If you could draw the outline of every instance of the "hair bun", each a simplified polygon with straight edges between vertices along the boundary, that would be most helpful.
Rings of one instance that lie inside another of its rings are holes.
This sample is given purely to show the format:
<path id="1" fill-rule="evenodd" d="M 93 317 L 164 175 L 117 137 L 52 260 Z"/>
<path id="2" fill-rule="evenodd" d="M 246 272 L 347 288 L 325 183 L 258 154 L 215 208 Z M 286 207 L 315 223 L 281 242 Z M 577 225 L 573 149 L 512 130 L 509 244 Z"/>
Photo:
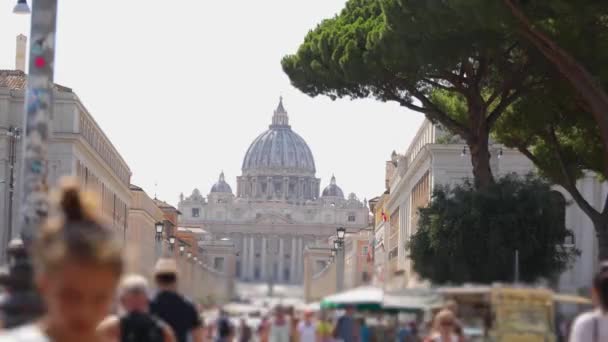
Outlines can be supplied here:
<path id="1" fill-rule="evenodd" d="M 64 216 L 65 221 L 80 221 L 93 219 L 90 214 L 89 205 L 86 200 L 85 195 L 81 190 L 77 180 L 73 178 L 68 178 L 61 181 L 59 200 L 59 206 Z"/>

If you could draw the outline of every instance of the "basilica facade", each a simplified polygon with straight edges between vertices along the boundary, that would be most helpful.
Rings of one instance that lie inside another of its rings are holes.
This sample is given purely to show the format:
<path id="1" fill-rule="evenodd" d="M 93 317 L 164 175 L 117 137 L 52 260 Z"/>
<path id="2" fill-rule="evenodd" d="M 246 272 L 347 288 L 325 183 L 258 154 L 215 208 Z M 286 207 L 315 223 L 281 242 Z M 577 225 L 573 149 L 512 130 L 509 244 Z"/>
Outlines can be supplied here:
<path id="1" fill-rule="evenodd" d="M 303 250 L 310 245 L 323 245 L 329 247 L 329 238 L 336 234 L 337 227 L 345 227 L 349 233 L 368 227 L 369 221 L 369 211 L 365 200 L 361 201 L 352 193 L 346 197 L 333 176 L 321 192 L 322 180 L 316 177 L 315 163 L 312 152 L 303 138 L 291 129 L 288 116 L 281 99 L 268 129 L 255 138 L 247 150 L 242 165 L 242 174 L 236 178 L 236 193 L 232 189 L 222 172 L 205 197 L 199 189 L 194 189 L 190 196 L 181 195 L 178 207 L 181 213 L 180 226 L 202 229 L 207 232 L 206 239 L 233 241 L 237 248 L 236 275 L 242 281 L 299 284 L 303 281 Z"/>

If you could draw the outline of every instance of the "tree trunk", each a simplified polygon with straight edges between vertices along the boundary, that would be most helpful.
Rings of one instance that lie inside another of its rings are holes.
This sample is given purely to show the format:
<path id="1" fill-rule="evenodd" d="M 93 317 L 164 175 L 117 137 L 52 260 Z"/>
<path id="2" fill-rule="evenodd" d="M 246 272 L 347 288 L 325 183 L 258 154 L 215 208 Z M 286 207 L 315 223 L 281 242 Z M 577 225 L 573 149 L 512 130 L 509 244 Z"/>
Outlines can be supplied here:
<path id="1" fill-rule="evenodd" d="M 489 141 L 488 132 L 486 132 L 470 138 L 467 143 L 471 153 L 471 161 L 473 168 L 473 174 L 475 182 L 475 186 L 478 188 L 484 188 L 494 183 L 494 179 L 490 165 Z"/>
<path id="2" fill-rule="evenodd" d="M 593 220 L 594 227 L 596 232 L 596 234 L 598 241 L 598 257 L 599 261 L 608 261 L 608 216 L 602 214 L 601 216 Z"/>
<path id="3" fill-rule="evenodd" d="M 475 91 L 473 96 L 467 96 L 468 115 L 468 119 L 470 130 L 470 135 L 465 138 L 470 151 L 473 170 L 473 174 L 476 188 L 484 188 L 494 183 L 494 178 L 490 167 L 489 136 L 490 128 L 487 123 L 486 118 L 487 112 L 487 108 L 478 92 L 480 91 Z"/>

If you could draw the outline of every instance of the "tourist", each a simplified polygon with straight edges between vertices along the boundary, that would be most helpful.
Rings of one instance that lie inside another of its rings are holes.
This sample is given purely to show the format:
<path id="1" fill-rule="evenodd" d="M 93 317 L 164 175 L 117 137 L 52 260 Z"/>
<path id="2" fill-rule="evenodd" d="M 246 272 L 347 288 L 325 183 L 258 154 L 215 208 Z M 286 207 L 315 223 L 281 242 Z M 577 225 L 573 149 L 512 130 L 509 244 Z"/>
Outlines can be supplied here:
<path id="1" fill-rule="evenodd" d="M 291 334 L 291 328 L 290 323 L 285 316 L 284 309 L 280 306 L 275 307 L 275 314 L 270 324 L 269 338 L 269 342 L 289 342 Z"/>
<path id="2" fill-rule="evenodd" d="M 463 342 L 464 340 L 463 336 L 458 335 L 455 331 L 455 327 L 456 319 L 454 314 L 451 310 L 443 309 L 436 316 L 434 320 L 434 326 L 432 330 L 430 335 L 425 339 L 425 342 Z"/>
<path id="3" fill-rule="evenodd" d="M 260 342 L 269 342 L 270 330 L 270 322 L 268 318 L 269 317 L 264 316 L 262 319 L 257 332 Z"/>
<path id="4" fill-rule="evenodd" d="M 241 318 L 240 322 L 239 331 L 239 341 L 242 342 L 247 342 L 252 341 L 253 337 L 252 331 L 251 327 L 247 324 L 247 322 L 245 318 Z"/>
<path id="5" fill-rule="evenodd" d="M 319 319 L 317 324 L 316 333 L 318 342 L 331 342 L 333 339 L 333 327 L 328 315 L 325 311 L 321 311 L 319 315 Z"/>
<path id="6" fill-rule="evenodd" d="M 175 338 L 172 330 L 168 325 L 149 313 L 148 284 L 147 280 L 143 277 L 139 275 L 128 275 L 122 280 L 119 289 L 119 298 L 122 310 L 126 313 L 120 317 L 115 315 L 110 316 L 100 324 L 98 330 L 100 334 L 106 341 L 151 342 L 174 342 Z"/>
<path id="7" fill-rule="evenodd" d="M 98 325 L 105 317 L 111 308 L 117 286 L 123 269 L 122 248 L 111 229 L 105 226 L 97 216 L 98 210 L 90 205 L 92 197 L 80 191 L 76 181 L 63 181 L 61 189 L 51 202 L 51 208 L 57 207 L 54 214 L 43 225 L 31 248 L 35 275 L 35 283 L 47 310 L 36 323 L 23 326 L 7 332 L 0 337 L 1 342 L 16 342 L 20 341 L 37 342 L 57 341 L 66 342 L 99 341 L 96 329 Z"/>
<path id="8" fill-rule="evenodd" d="M 313 317 L 313 312 L 309 311 L 304 311 L 304 318 L 299 324 L 297 328 L 297 333 L 299 338 L 298 341 L 301 342 L 316 342 L 317 338 L 316 333 L 316 327 L 312 319 Z"/>
<path id="9" fill-rule="evenodd" d="M 603 262 L 600 266 L 600 270 L 593 280 L 593 284 L 591 292 L 596 309 L 592 311 L 584 313 L 577 317 L 571 328 L 570 337 L 570 342 L 585 342 L 608 341 L 608 262 Z"/>
<path id="10" fill-rule="evenodd" d="M 154 272 L 154 276 L 159 292 L 153 300 L 150 306 L 150 312 L 169 324 L 173 330 L 176 337 L 177 342 L 187 342 L 190 335 L 192 342 L 202 342 L 204 338 L 204 332 L 201 319 L 194 305 L 177 292 L 178 275 L 177 270 L 177 265 L 174 259 L 163 258 L 158 260 Z"/>
<path id="11" fill-rule="evenodd" d="M 358 334 L 356 323 L 353 316 L 354 314 L 354 306 L 347 306 L 344 315 L 338 318 L 334 330 L 333 337 L 346 342 L 354 342 L 357 340 L 356 337 Z"/>
<path id="12" fill-rule="evenodd" d="M 232 340 L 234 333 L 234 329 L 227 313 L 222 310 L 216 324 L 216 333 L 214 341 L 217 342 L 228 342 Z"/>
<path id="13" fill-rule="evenodd" d="M 410 325 L 408 322 L 404 321 L 400 327 L 397 333 L 397 341 L 400 342 L 413 342 L 414 340 L 413 333 Z"/>
<path id="14" fill-rule="evenodd" d="M 358 322 L 359 334 L 359 341 L 362 342 L 371 342 L 372 333 L 371 330 L 367 324 L 365 318 L 361 317 Z"/>

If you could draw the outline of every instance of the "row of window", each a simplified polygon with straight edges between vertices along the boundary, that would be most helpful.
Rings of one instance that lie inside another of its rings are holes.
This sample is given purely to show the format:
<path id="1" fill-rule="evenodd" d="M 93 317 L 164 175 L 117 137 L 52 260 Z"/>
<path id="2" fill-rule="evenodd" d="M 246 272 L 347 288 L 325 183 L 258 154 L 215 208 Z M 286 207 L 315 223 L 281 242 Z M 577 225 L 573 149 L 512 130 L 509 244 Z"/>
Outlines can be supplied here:
<path id="1" fill-rule="evenodd" d="M 195 208 L 191 208 L 191 217 L 194 218 L 199 218 L 201 213 L 200 208 L 194 207 Z M 349 222 L 356 222 L 356 215 L 353 213 L 349 213 L 347 220 Z M 326 220 L 327 222 L 331 221 L 331 217 L 330 215 L 326 215 Z M 256 220 L 257 219 L 261 218 L 262 214 L 257 212 L 256 216 Z M 285 215 L 288 220 L 291 220 L 292 218 L 291 214 L 287 214 Z M 216 219 L 221 219 L 222 215 L 216 215 Z"/>
<path id="2" fill-rule="evenodd" d="M 112 218 L 112 222 L 114 226 L 126 229 L 127 225 L 128 211 L 128 205 L 123 201 L 109 188 L 87 167 L 81 162 L 81 161 L 77 161 L 76 170 L 76 175 L 80 180 L 83 187 L 97 196 L 98 203 L 101 205 L 101 211 L 106 218 Z"/>
<path id="3" fill-rule="evenodd" d="M 80 113 L 80 132 L 84 138 L 91 146 L 102 158 L 105 161 L 124 184 L 129 185 L 130 183 L 130 173 L 119 158 L 93 123 L 87 119 L 85 113 Z"/>

